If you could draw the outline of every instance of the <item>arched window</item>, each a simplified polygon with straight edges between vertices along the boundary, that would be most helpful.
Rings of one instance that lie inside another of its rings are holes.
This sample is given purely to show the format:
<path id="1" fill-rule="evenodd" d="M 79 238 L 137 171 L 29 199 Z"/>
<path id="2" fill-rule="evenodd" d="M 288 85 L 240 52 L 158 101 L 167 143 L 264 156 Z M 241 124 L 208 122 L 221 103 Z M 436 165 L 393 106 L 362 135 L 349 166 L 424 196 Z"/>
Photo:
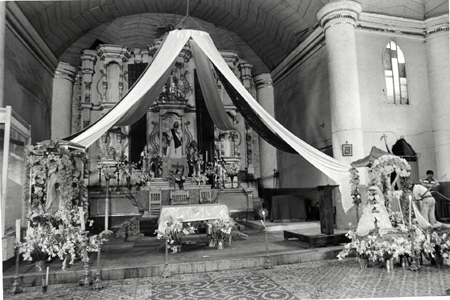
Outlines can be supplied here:
<path id="1" fill-rule="evenodd" d="M 405 60 L 403 53 L 399 47 L 393 39 L 387 45 L 384 54 L 384 67 L 386 86 L 386 92 L 388 103 L 397 104 L 409 104 L 406 73 Z"/>

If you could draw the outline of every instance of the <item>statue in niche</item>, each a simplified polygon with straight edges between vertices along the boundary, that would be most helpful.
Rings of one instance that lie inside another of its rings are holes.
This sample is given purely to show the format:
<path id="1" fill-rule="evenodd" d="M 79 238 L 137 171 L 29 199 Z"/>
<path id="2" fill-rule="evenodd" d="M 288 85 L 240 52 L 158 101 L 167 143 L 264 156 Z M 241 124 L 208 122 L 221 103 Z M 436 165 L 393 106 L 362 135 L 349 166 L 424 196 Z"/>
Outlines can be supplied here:
<path id="1" fill-rule="evenodd" d="M 196 168 L 198 157 L 198 151 L 197 142 L 194 140 L 190 142 L 187 153 L 187 158 L 189 170 L 188 175 L 190 177 L 194 176 L 196 173 Z"/>
<path id="2" fill-rule="evenodd" d="M 182 156 L 182 139 L 181 132 L 179 128 L 179 122 L 175 121 L 172 128 L 169 133 L 166 133 L 166 139 L 168 139 L 169 143 L 168 147 L 167 148 L 166 156 L 169 158 L 181 158 Z"/>
<path id="3" fill-rule="evenodd" d="M 150 151 L 149 153 L 148 147 L 149 146 L 145 145 L 143 150 L 140 155 L 140 159 L 139 164 L 140 165 L 142 170 L 145 171 L 149 170 L 148 169 L 150 156 Z"/>

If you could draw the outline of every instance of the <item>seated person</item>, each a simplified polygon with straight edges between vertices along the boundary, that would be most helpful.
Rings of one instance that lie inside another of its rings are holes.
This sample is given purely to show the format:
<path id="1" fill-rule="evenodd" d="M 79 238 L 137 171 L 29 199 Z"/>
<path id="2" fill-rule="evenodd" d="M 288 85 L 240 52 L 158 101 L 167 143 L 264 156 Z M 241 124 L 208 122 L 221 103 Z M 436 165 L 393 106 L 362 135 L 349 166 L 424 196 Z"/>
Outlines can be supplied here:
<path id="1" fill-rule="evenodd" d="M 360 219 L 356 231 L 356 235 L 363 236 L 368 235 L 370 231 L 375 229 L 375 222 L 377 222 L 377 225 L 380 229 L 380 235 L 394 229 L 389 218 L 389 215 L 385 206 L 385 201 L 384 196 L 382 192 L 378 186 L 369 186 L 367 197 L 368 201 L 366 205 L 364 206 L 362 215 Z"/>

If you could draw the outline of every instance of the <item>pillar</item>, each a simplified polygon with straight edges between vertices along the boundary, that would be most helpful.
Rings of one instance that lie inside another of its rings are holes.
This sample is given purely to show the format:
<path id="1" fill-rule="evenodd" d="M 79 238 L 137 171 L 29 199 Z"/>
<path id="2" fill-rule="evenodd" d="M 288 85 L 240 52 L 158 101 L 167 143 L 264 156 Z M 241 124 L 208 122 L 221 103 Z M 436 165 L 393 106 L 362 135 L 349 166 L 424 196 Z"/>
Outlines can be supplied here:
<path id="1" fill-rule="evenodd" d="M 0 107 L 4 107 L 4 74 L 5 48 L 5 32 L 6 6 L 6 2 L 1 2 L 0 0 Z"/>
<path id="2" fill-rule="evenodd" d="M 448 119 L 450 115 L 450 95 L 448 92 L 450 89 L 450 68 L 449 45 L 449 26 L 448 15 L 425 20 L 427 74 L 428 78 L 430 102 L 432 110 L 430 119 L 432 120 L 434 136 L 434 144 L 436 164 L 435 176 L 440 182 L 439 192 L 445 195 L 449 195 L 450 191 L 450 123 Z M 436 201 L 436 213 L 438 218 L 446 217 L 448 213 L 446 206 L 447 201 L 438 195 L 435 195 Z"/>
<path id="3" fill-rule="evenodd" d="M 57 138 L 63 138 L 69 136 L 71 133 L 72 107 L 72 103 L 73 85 L 77 72 L 76 68 L 66 63 L 60 62 L 55 72 L 53 87 L 52 109 L 51 136 L 52 139 Z"/>
<path id="4" fill-rule="evenodd" d="M 271 145 L 263 139 L 261 137 L 259 142 L 260 156 L 260 161 L 261 177 L 262 183 L 264 188 L 277 188 L 274 185 L 274 169 L 277 170 L 278 166 L 277 161 L 276 148 Z M 253 77 L 254 81 L 256 87 L 257 99 L 260 105 L 272 116 L 274 116 L 274 95 L 271 74 L 264 73 Z"/>
<path id="5" fill-rule="evenodd" d="M 318 11 L 316 17 L 324 31 L 328 63 L 331 116 L 331 124 L 333 151 L 333 157 L 338 160 L 349 165 L 353 161 L 364 156 L 361 111 L 355 35 L 355 26 L 362 9 L 358 2 L 340 0 L 331 2 Z M 355 207 L 352 202 L 351 194 L 351 186 L 347 178 L 340 183 L 340 197 L 336 194 L 336 227 L 341 228 L 355 228 L 357 224 Z M 352 155 L 344 155 L 343 144 L 352 144 Z"/>
<path id="6" fill-rule="evenodd" d="M 331 114 L 332 124 L 331 124 L 333 148 L 333 157 L 344 162 L 349 163 L 364 156 L 363 145 L 361 113 L 355 36 L 354 30 L 358 17 L 361 12 L 361 7 L 359 3 L 352 1 L 335 1 L 328 4 L 321 9 L 317 14 L 317 18 L 325 33 L 329 75 Z M 347 143 L 351 144 L 353 152 L 351 156 L 344 156 L 342 150 L 342 145 Z"/>
<path id="7" fill-rule="evenodd" d="M 449 120 L 450 112 L 450 74 L 449 39 L 449 30 L 448 15 L 444 16 L 425 21 L 427 27 L 426 32 L 426 57 L 428 69 L 428 77 L 430 98 L 432 107 L 432 114 L 431 119 L 433 123 L 433 127 L 435 144 L 435 152 L 437 169 L 435 170 L 436 178 L 439 178 L 445 174 L 448 174 L 442 180 L 450 183 L 450 124 Z"/>

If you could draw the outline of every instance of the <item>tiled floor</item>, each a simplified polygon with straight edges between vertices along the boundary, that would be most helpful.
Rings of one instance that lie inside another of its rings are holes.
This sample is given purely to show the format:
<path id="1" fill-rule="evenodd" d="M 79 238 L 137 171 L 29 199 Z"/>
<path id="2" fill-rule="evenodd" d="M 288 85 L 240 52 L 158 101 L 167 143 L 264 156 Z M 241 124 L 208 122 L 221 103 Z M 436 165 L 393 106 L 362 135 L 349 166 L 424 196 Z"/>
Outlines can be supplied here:
<path id="1" fill-rule="evenodd" d="M 43 295 L 40 287 L 25 287 L 23 294 L 11 295 L 5 290 L 5 299 L 142 299 L 218 299 L 222 300 L 247 299 L 327 299 L 360 298 L 401 297 L 420 297 L 443 296 L 450 287 L 450 267 L 445 265 L 443 269 L 425 265 L 418 271 L 405 270 L 398 266 L 391 272 L 387 272 L 385 268 L 378 266 L 362 269 L 353 257 L 342 261 L 335 260 L 323 261 L 277 266 L 272 269 L 258 269 L 236 270 L 179 275 L 175 275 L 168 278 L 152 277 L 103 281 L 104 288 L 98 291 L 73 284 L 62 284 L 49 286 L 48 292 Z"/>

